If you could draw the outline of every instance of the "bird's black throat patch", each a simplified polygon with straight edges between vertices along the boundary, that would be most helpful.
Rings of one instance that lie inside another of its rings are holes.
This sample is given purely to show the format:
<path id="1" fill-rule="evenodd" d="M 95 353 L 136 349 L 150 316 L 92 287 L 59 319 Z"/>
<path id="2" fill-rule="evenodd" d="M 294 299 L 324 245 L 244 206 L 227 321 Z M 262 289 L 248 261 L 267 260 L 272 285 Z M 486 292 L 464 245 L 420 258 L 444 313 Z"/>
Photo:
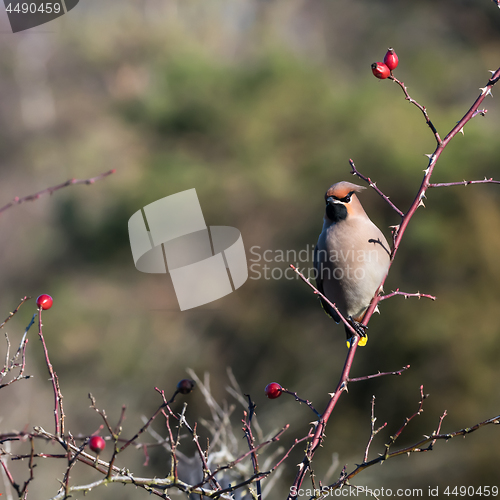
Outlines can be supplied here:
<path id="1" fill-rule="evenodd" d="M 328 203 L 326 207 L 326 214 L 329 219 L 336 223 L 342 220 L 345 220 L 347 216 L 347 209 L 345 205 L 336 203 L 334 204 L 330 204 Z"/>

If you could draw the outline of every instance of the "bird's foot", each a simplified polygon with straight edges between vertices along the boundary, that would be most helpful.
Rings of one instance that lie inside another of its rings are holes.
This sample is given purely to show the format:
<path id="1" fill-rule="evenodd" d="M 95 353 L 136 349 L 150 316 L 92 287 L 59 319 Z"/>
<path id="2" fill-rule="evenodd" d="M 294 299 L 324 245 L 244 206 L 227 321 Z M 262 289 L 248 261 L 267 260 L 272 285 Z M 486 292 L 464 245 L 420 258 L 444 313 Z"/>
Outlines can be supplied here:
<path id="1" fill-rule="evenodd" d="M 360 338 L 358 344 L 360 347 L 365 346 L 368 340 L 368 339 L 366 332 L 367 328 L 368 330 L 368 326 L 362 323 L 355 320 L 350 316 L 348 317 L 349 321 L 356 332 L 357 333 L 359 334 Z M 352 339 L 348 339 L 347 342 L 347 346 L 349 349 L 351 344 L 350 340 Z"/>
<path id="2" fill-rule="evenodd" d="M 349 320 L 354 329 L 362 338 L 367 336 L 366 335 L 366 331 L 368 328 L 368 326 L 363 324 L 364 323 L 359 322 L 352 318 L 352 316 L 349 316 Z"/>

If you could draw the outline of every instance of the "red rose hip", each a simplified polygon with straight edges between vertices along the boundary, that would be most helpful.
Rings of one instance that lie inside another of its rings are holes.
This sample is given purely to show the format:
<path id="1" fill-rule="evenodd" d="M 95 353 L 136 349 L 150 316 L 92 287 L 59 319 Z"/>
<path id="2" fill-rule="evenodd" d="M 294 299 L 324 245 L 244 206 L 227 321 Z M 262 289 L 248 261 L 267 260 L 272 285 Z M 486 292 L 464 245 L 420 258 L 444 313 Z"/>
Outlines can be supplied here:
<path id="1" fill-rule="evenodd" d="M 53 303 L 53 300 L 51 296 L 46 294 L 42 294 L 37 298 L 36 303 L 39 308 L 41 307 L 43 310 L 47 310 L 51 308 Z"/>
<path id="2" fill-rule="evenodd" d="M 390 71 L 393 71 L 398 65 L 398 57 L 393 48 L 392 47 L 388 49 L 388 50 L 384 57 L 384 62 L 387 67 L 388 67 Z"/>
<path id="3" fill-rule="evenodd" d="M 391 72 L 389 68 L 385 63 L 381 62 L 376 62 L 378 63 L 373 63 L 371 66 L 374 76 L 380 79 L 385 79 L 389 77 Z"/>
<path id="4" fill-rule="evenodd" d="M 272 382 L 266 386 L 265 391 L 266 396 L 270 399 L 274 399 L 279 397 L 282 393 L 282 389 L 281 385 L 275 382 Z"/>
<path id="5" fill-rule="evenodd" d="M 92 436 L 89 441 L 89 446 L 92 451 L 98 454 L 103 451 L 106 445 L 105 440 L 100 436 Z"/>

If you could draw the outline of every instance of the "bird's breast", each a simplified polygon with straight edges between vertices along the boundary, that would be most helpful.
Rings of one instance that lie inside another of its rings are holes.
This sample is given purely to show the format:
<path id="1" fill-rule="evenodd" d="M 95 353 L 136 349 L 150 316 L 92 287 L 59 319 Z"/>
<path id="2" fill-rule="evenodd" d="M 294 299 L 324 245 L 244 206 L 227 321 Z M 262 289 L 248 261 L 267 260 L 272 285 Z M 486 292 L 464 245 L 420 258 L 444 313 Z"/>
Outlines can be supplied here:
<path id="1" fill-rule="evenodd" d="M 388 243 L 379 229 L 369 220 L 359 220 L 354 218 L 325 226 L 318 242 L 318 260 L 323 263 L 321 267 L 323 281 L 326 293 L 343 305 L 344 312 L 354 317 L 366 308 L 379 287 L 388 270 L 390 259 L 390 251 Z"/>

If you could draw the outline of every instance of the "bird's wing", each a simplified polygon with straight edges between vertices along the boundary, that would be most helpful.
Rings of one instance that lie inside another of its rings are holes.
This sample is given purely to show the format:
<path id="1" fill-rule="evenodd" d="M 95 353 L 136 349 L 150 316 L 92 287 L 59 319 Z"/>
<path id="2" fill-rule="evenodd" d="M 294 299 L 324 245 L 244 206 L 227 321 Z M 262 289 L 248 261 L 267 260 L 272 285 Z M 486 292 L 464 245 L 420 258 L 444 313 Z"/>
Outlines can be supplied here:
<path id="1" fill-rule="evenodd" d="M 320 260 L 318 250 L 318 245 L 315 246 L 314 253 L 314 266 L 316 274 L 316 286 L 319 292 L 324 295 L 324 292 L 322 276 L 323 261 Z M 326 313 L 334 319 L 338 323 L 342 320 L 334 309 L 325 301 L 320 297 L 321 304 Z"/>

